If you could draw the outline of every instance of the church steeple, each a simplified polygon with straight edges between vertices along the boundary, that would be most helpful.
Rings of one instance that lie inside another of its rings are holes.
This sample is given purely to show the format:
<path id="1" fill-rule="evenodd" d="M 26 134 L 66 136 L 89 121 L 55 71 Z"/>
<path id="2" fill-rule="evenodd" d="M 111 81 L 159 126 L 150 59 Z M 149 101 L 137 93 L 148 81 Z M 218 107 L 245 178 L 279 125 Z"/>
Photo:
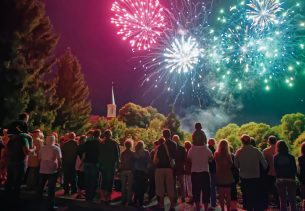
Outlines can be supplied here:
<path id="1" fill-rule="evenodd" d="M 111 101 L 112 100 L 111 104 L 108 104 L 107 107 L 107 117 L 108 119 L 115 118 L 116 118 L 116 107 L 114 93 L 114 86 L 112 81 L 112 97 Z"/>

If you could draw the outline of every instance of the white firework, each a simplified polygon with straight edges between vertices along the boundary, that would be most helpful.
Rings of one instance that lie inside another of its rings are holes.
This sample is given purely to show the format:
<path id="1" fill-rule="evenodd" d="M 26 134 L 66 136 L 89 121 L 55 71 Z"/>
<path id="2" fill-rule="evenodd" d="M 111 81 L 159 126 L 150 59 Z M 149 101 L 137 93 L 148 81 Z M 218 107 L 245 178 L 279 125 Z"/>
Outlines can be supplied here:
<path id="1" fill-rule="evenodd" d="M 171 72 L 183 73 L 187 73 L 193 70 L 195 66 L 199 62 L 202 49 L 199 48 L 199 44 L 197 43 L 196 39 L 190 36 L 187 38 L 181 35 L 181 39 L 176 38 L 169 47 L 166 48 L 163 56 L 165 57 L 166 69 L 167 69 Z"/>
<path id="2" fill-rule="evenodd" d="M 250 4 L 246 4 L 251 8 L 246 12 L 247 14 L 247 19 L 251 21 L 252 21 L 252 27 L 256 27 L 261 31 L 266 30 L 264 29 L 269 28 L 270 25 L 277 23 L 277 13 L 281 11 L 282 10 L 280 1 L 278 0 L 250 0 Z"/>

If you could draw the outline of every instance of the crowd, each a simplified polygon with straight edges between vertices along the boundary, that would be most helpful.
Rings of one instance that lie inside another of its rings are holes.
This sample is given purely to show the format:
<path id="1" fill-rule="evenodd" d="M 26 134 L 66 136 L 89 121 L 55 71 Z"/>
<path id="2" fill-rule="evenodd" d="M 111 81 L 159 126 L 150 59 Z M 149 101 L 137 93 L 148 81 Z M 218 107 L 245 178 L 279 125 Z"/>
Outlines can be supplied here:
<path id="1" fill-rule="evenodd" d="M 85 135 L 77 136 L 72 132 L 59 137 L 56 132 L 50 133 L 45 138 L 43 132 L 38 129 L 31 132 L 28 131 L 28 114 L 22 113 L 17 121 L 13 122 L 9 128 L 3 130 L 3 134 L 0 144 L 1 155 L 0 166 L 0 179 L 5 188 L 5 196 L 12 200 L 18 200 L 21 185 L 25 183 L 27 189 L 36 191 L 37 199 L 41 200 L 44 190 L 48 189 L 48 206 L 51 210 L 55 209 L 55 195 L 56 185 L 60 184 L 64 190 L 65 195 L 75 194 L 80 198 L 84 197 L 89 202 L 97 199 L 102 203 L 110 204 L 111 196 L 114 186 L 122 192 L 121 203 L 125 206 L 136 206 L 142 210 L 146 203 L 156 198 L 158 202 L 156 209 L 164 209 L 164 197 L 169 196 L 171 211 L 179 203 L 187 202 L 195 205 L 197 211 L 201 210 L 201 202 L 205 211 L 214 209 L 218 204 L 223 210 L 237 210 L 237 199 L 241 198 L 243 209 L 250 211 L 260 211 L 267 210 L 271 202 L 282 211 L 287 211 L 289 206 L 291 211 L 297 211 L 296 196 L 299 189 L 301 199 L 305 199 L 305 144 L 301 144 L 301 155 L 297 160 L 291 155 L 285 141 L 277 140 L 275 136 L 268 137 L 269 147 L 261 152 L 255 145 L 255 140 L 246 134 L 242 135 L 240 139 L 242 146 L 235 151 L 226 140 L 218 140 L 216 148 L 216 140 L 212 138 L 207 139 L 200 123 L 196 123 L 191 141 L 182 142 L 179 136 L 167 129 L 163 130 L 162 138 L 154 142 L 153 149 L 148 150 L 142 141 L 135 142 L 131 139 L 123 140 L 119 143 L 112 139 L 112 132 L 108 129 L 102 134 L 100 129 L 91 130 Z M 239 186 L 241 190 L 241 197 L 237 195 Z M 115 178 L 119 178 L 120 186 Z"/>

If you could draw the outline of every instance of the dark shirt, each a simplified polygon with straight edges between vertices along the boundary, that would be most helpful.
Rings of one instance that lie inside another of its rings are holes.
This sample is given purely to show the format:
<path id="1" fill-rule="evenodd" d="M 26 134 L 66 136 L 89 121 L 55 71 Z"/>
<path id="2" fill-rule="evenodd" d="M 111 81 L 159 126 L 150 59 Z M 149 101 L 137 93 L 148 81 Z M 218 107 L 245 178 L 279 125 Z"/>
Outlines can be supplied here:
<path id="1" fill-rule="evenodd" d="M 99 146 L 99 164 L 100 164 L 102 168 L 107 168 L 107 169 L 111 168 L 111 169 L 115 168 L 117 163 L 118 163 L 120 154 L 119 146 L 117 142 L 111 139 L 105 139 Z"/>
<path id="2" fill-rule="evenodd" d="M 122 171 L 127 170 L 133 170 L 134 168 L 134 159 L 135 159 L 134 157 L 135 153 L 133 151 L 129 150 L 126 149 L 126 150 L 122 152 L 121 157 L 121 166 L 120 168 Z"/>
<path id="3" fill-rule="evenodd" d="M 135 156 L 134 169 L 140 171 L 147 171 L 148 169 L 150 159 L 150 155 L 148 151 L 146 150 L 143 150 L 135 152 Z"/>
<path id="4" fill-rule="evenodd" d="M 305 185 L 305 156 L 303 155 L 299 157 L 298 160 L 299 168 L 300 172 L 298 176 L 301 184 L 304 185 Z"/>
<path id="5" fill-rule="evenodd" d="M 14 134 L 27 133 L 29 132 L 28 125 L 25 121 L 19 120 L 14 121 L 9 127 L 8 130 L 8 134 Z"/>
<path id="6" fill-rule="evenodd" d="M 82 153 L 86 154 L 85 155 L 84 163 L 98 164 L 98 157 L 99 153 L 98 149 L 100 144 L 99 139 L 95 138 L 89 138 L 84 144 L 82 147 Z"/>
<path id="7" fill-rule="evenodd" d="M 177 145 L 177 149 L 175 162 L 175 166 L 174 171 L 175 175 L 184 175 L 185 173 L 185 168 L 187 157 L 186 151 L 185 148 L 179 145 Z"/>
<path id="8" fill-rule="evenodd" d="M 76 141 L 74 140 L 68 140 L 70 141 L 65 142 L 61 149 L 62 153 L 62 160 L 63 168 L 68 167 L 75 167 L 76 160 L 78 151 L 78 147 Z"/>
<path id="9" fill-rule="evenodd" d="M 170 140 L 166 140 L 163 144 L 159 146 L 157 153 L 157 158 L 158 156 L 159 161 L 157 165 L 157 168 L 171 168 L 170 163 L 170 159 L 176 159 L 177 147 L 176 143 Z M 169 152 L 169 156 L 167 155 L 164 144 L 165 145 L 166 143 Z"/>
<path id="10" fill-rule="evenodd" d="M 288 154 L 276 154 L 274 157 L 274 164 L 276 175 L 277 178 L 290 179 L 295 179 L 295 177 L 297 173 L 297 169 L 295 159 L 292 155 Z"/>
<path id="11" fill-rule="evenodd" d="M 216 172 L 216 163 L 214 159 L 210 162 L 209 163 L 209 171 L 211 174 L 215 174 Z M 208 146 L 208 147 L 212 153 L 214 157 L 214 154 L 216 150 L 214 147 L 215 146 Z"/>
<path id="12" fill-rule="evenodd" d="M 11 135 L 9 141 L 7 145 L 8 151 L 8 163 L 13 164 L 17 164 L 25 162 L 26 154 L 25 156 L 24 150 L 23 152 L 24 147 L 29 147 L 28 141 L 27 140 L 24 136 L 20 135 Z"/>

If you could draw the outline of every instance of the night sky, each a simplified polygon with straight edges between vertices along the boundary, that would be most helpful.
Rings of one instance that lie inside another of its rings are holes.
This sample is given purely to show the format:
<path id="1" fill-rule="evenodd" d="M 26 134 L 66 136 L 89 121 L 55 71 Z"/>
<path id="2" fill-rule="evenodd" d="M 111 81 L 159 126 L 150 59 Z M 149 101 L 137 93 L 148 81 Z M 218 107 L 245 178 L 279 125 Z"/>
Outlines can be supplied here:
<path id="1" fill-rule="evenodd" d="M 110 22 L 111 13 L 110 8 L 114 0 L 45 0 L 46 4 L 47 15 L 49 15 L 55 30 L 61 36 L 56 52 L 57 56 L 61 55 L 67 47 L 71 47 L 72 51 L 78 58 L 90 90 L 90 97 L 92 102 L 94 114 L 105 115 L 106 111 L 106 105 L 111 101 L 111 83 L 114 82 L 115 88 L 116 101 L 118 108 L 128 102 L 133 102 L 145 106 L 150 105 L 153 100 L 161 90 L 156 90 L 148 95 L 145 92 L 145 88 L 141 87 L 143 72 L 132 70 L 135 65 L 135 60 L 131 59 L 134 55 L 129 47 L 128 43 L 123 41 L 116 34 L 116 29 Z M 298 78 L 294 87 L 290 88 L 285 87 L 274 89 L 269 92 L 263 91 L 254 91 L 245 95 L 242 99 L 243 109 L 236 111 L 234 118 L 229 120 L 239 123 L 251 121 L 265 122 L 271 124 L 277 124 L 283 114 L 297 112 L 301 112 L 305 113 L 305 74 L 301 74 Z M 156 107 L 165 114 L 168 110 L 168 103 L 165 102 L 166 94 L 152 105 Z M 186 107 L 184 103 L 182 108 L 178 101 L 176 110 L 182 110 Z M 192 101 L 188 106 L 194 105 Z"/>

